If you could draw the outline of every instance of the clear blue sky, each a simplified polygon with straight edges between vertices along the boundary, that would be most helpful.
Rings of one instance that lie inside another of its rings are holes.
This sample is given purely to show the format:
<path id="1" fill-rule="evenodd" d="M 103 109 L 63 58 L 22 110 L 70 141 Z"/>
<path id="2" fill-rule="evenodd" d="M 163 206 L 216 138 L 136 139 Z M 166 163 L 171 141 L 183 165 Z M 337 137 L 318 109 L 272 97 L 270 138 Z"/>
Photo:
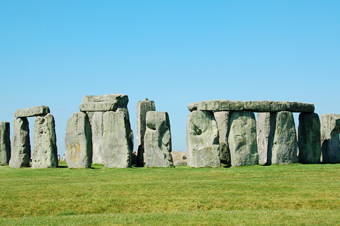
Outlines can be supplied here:
<path id="1" fill-rule="evenodd" d="M 106 1 L 102 0 L 92 1 L 0 0 L 0 96 L 1 100 L 0 121 L 13 121 L 13 114 L 16 109 L 44 104 L 49 106 L 56 119 L 59 152 L 64 153 L 64 137 L 66 121 L 75 112 L 79 111 L 79 105 L 83 96 L 91 94 L 98 95 L 112 93 L 121 93 L 128 94 L 130 99 L 129 108 L 133 128 L 135 132 L 135 109 L 137 101 L 146 98 L 155 100 L 158 111 L 169 111 L 172 127 L 174 149 L 186 150 L 185 133 L 188 103 L 210 99 L 261 100 L 285 100 L 311 102 L 316 104 L 317 113 L 340 113 L 340 1 L 314 0 L 258 1 L 227 0 L 219 1 L 163 1 L 159 0 L 149 1 Z"/>

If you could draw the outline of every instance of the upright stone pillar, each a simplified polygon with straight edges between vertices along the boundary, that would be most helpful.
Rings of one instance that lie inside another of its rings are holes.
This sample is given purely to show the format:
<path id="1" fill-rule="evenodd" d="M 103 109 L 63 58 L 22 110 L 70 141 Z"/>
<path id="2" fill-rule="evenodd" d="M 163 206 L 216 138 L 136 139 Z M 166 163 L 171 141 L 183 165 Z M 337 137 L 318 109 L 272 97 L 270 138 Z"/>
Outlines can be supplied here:
<path id="1" fill-rule="evenodd" d="M 220 156 L 221 165 L 222 164 L 226 166 L 230 166 L 231 164 L 230 153 L 228 141 L 229 121 L 230 112 L 226 111 L 220 111 L 218 112 L 214 112 L 214 116 L 217 123 L 217 125 L 219 133 Z"/>
<path id="2" fill-rule="evenodd" d="M 131 158 L 133 147 L 132 134 L 129 120 L 129 116 L 127 111 L 122 110 L 115 112 L 111 111 L 105 112 L 103 116 L 104 128 L 103 136 L 104 158 L 104 166 L 111 168 L 126 168 L 131 166 Z"/>
<path id="3" fill-rule="evenodd" d="M 146 99 L 137 103 L 137 145 L 138 149 L 137 154 L 137 166 L 143 167 L 144 165 L 144 139 L 146 128 L 146 116 L 147 112 L 152 111 L 156 111 L 155 102 L 150 100 Z"/>
<path id="4" fill-rule="evenodd" d="M 314 113 L 301 113 L 299 116 L 298 142 L 299 146 L 299 162 L 307 164 L 320 163 L 321 151 L 321 141 L 320 120 L 318 114 Z"/>
<path id="5" fill-rule="evenodd" d="M 16 118 L 14 121 L 14 134 L 12 146 L 11 151 L 12 149 L 11 158 L 9 164 L 10 167 L 13 168 L 29 167 L 30 163 L 31 150 L 30 146 L 29 127 L 29 123 L 27 119 L 28 118 Z"/>
<path id="6" fill-rule="evenodd" d="M 264 112 L 266 113 L 258 113 L 257 116 L 257 142 L 259 158 L 259 164 L 262 165 L 270 165 L 271 163 L 272 153 L 272 149 L 274 137 L 275 129 L 276 114 L 274 113 Z"/>
<path id="7" fill-rule="evenodd" d="M 36 117 L 35 122 L 35 131 L 34 129 L 35 137 L 35 141 L 33 150 L 32 155 L 32 168 L 54 168 L 58 166 L 58 158 L 56 138 L 55 127 L 55 121 L 53 115 L 49 114 L 45 116 L 40 116 Z"/>
<path id="8" fill-rule="evenodd" d="M 93 154 L 93 158 L 92 162 L 96 164 L 104 164 L 104 138 L 103 140 L 104 127 L 103 118 L 104 112 L 89 112 L 88 115 L 90 120 L 92 136 Z"/>
<path id="9" fill-rule="evenodd" d="M 232 112 L 230 118 L 230 128 L 228 140 L 230 150 L 231 160 L 231 166 L 258 165 L 259 158 L 257 148 L 257 144 L 256 123 L 255 116 L 253 112 Z"/>
<path id="10" fill-rule="evenodd" d="M 298 152 L 298 147 L 296 131 L 295 124 L 292 112 L 283 111 L 276 114 L 276 124 L 275 129 L 274 140 L 272 150 L 272 164 L 279 164 L 298 163 L 298 158 L 297 154 Z"/>
<path id="11" fill-rule="evenodd" d="M 66 135 L 65 137 L 66 151 L 65 155 L 67 164 L 69 168 L 90 168 L 92 161 L 92 148 L 91 129 L 88 117 L 85 113 L 80 112 L 75 114 L 68 120 L 67 125 Z"/>
<path id="12" fill-rule="evenodd" d="M 217 124 L 213 113 L 208 111 L 193 111 L 189 116 L 187 126 L 187 133 L 188 155 L 188 165 L 191 167 L 219 167 L 220 165 L 219 136 Z"/>
<path id="13" fill-rule="evenodd" d="M 322 158 L 321 158 L 323 163 L 340 163 L 340 142 L 339 138 L 340 134 L 340 115 L 338 114 L 327 114 L 321 116 L 321 136 L 322 154 Z"/>
<path id="14" fill-rule="evenodd" d="M 167 112 L 162 112 L 148 111 L 146 118 L 146 128 L 144 140 L 144 161 L 146 167 L 168 167 L 173 166 L 173 161 L 171 153 L 172 149 L 171 133 L 170 128 L 170 122 L 169 117 Z"/>
<path id="15" fill-rule="evenodd" d="M 0 122 L 0 165 L 8 165 L 10 158 L 11 153 L 10 134 L 10 123 L 8 122 Z"/>

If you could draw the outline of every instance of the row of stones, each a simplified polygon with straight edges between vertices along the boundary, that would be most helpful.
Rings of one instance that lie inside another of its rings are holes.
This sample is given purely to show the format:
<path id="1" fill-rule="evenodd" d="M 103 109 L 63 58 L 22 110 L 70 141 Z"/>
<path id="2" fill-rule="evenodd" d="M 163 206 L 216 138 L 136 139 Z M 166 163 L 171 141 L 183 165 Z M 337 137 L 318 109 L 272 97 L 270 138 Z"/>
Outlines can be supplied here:
<path id="1" fill-rule="evenodd" d="M 285 111 L 266 113 L 258 113 L 257 123 L 253 112 L 245 111 L 209 111 L 193 110 L 189 117 L 187 128 L 188 148 L 189 160 L 188 164 L 192 167 L 217 167 L 221 165 L 230 165 L 235 166 L 260 164 L 265 165 L 300 162 L 303 163 L 318 163 L 321 161 L 325 163 L 331 163 L 340 162 L 339 137 L 340 127 L 340 116 L 336 115 L 323 115 L 321 119 L 322 128 L 320 130 L 320 120 L 318 115 L 314 113 L 301 113 L 299 119 L 299 129 L 298 140 L 293 116 L 292 112 Z"/>
<path id="2" fill-rule="evenodd" d="M 155 167 L 167 167 L 172 166 L 170 123 L 168 113 L 164 112 L 156 112 L 154 102 L 147 100 L 139 102 L 137 106 L 137 117 L 138 149 L 137 160 L 133 159 L 133 134 L 130 125 L 129 115 L 127 107 L 128 99 L 127 95 L 106 95 L 102 96 L 86 96 L 80 106 L 81 112 L 75 114 L 68 120 L 65 140 L 66 148 L 66 160 L 69 168 L 86 168 L 91 167 L 92 162 L 103 164 L 107 167 L 114 168 L 123 168 L 130 167 L 136 160 L 138 166 Z"/>

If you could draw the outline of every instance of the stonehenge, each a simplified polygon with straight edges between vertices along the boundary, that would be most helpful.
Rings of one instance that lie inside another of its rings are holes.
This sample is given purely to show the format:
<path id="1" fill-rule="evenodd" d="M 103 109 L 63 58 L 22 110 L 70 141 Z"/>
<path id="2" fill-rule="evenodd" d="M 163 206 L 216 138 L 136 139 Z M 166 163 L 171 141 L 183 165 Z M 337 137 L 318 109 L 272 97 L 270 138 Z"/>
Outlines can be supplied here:
<path id="1" fill-rule="evenodd" d="M 29 167 L 30 165 L 34 168 L 54 168 L 58 166 L 57 150 L 55 126 L 54 118 L 50 111 L 49 107 L 45 106 L 37 106 L 30 108 L 20 109 L 15 112 L 14 129 L 14 134 L 11 152 L 12 150 L 9 166 L 13 168 Z M 28 117 L 36 117 L 34 135 L 35 141 L 32 153 L 31 151 L 31 147 Z"/>
<path id="2" fill-rule="evenodd" d="M 11 153 L 10 133 L 10 123 L 8 122 L 0 122 L 0 165 L 8 165 L 10 159 Z"/>
<path id="3" fill-rule="evenodd" d="M 320 158 L 320 141 L 320 133 L 317 132 L 318 128 L 317 116 L 314 112 L 315 108 L 313 104 L 293 102 L 263 101 L 242 101 L 220 100 L 212 100 L 193 103 L 188 106 L 190 112 L 187 129 L 188 149 L 189 165 L 193 167 L 218 167 L 227 161 L 229 153 L 231 166 L 284 164 L 295 163 L 299 161 L 302 163 L 313 163 L 318 162 L 314 159 Z M 293 112 L 300 112 L 300 124 L 299 133 L 300 141 L 298 142 L 294 119 Z M 255 117 L 254 112 L 258 112 L 257 119 Z M 299 154 L 299 146 L 303 150 Z M 217 133 L 216 129 L 215 124 L 217 124 Z"/>
<path id="4" fill-rule="evenodd" d="M 85 96 L 79 107 L 80 111 L 72 115 L 68 120 L 65 137 L 65 160 L 69 168 L 91 168 L 93 164 L 101 164 L 108 168 L 149 167 L 160 167 L 187 166 L 195 168 L 202 167 L 233 167 L 255 165 L 264 165 L 300 163 L 307 164 L 330 163 L 340 163 L 340 114 L 332 114 L 318 115 L 313 104 L 295 102 L 211 100 L 192 103 L 188 105 L 189 113 L 186 128 L 187 152 L 173 152 L 170 119 L 168 112 L 157 112 L 154 100 L 145 99 L 137 103 L 137 122 L 136 149 L 134 153 L 133 132 L 131 128 L 128 106 L 129 100 L 128 95 L 120 94 L 109 94 L 100 96 Z M 0 166 L 7 165 L 12 168 L 30 167 L 35 168 L 58 168 L 58 159 L 57 138 L 55 130 L 55 120 L 48 106 L 43 105 L 30 108 L 18 109 L 14 114 L 12 143 L 10 137 L 10 122 L 0 122 Z M 35 117 L 34 126 L 34 141 L 31 149 L 30 133 L 28 117 Z M 295 123 L 293 113 L 299 113 L 298 128 Z"/>

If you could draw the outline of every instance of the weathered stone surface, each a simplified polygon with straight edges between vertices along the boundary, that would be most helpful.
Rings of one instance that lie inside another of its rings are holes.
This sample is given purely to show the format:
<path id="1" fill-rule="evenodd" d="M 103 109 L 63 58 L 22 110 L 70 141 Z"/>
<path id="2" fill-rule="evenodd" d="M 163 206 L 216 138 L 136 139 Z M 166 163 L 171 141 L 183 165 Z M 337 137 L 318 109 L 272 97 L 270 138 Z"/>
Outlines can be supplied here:
<path id="1" fill-rule="evenodd" d="M 276 114 L 267 112 L 268 113 L 258 113 L 257 116 L 257 140 L 259 159 L 259 164 L 262 165 L 270 165 L 271 163 L 272 153 L 272 149 L 274 138 L 275 128 Z"/>
<path id="2" fill-rule="evenodd" d="M 8 165 L 10 158 L 11 152 L 10 133 L 10 123 L 8 122 L 0 122 L 0 165 Z"/>
<path id="3" fill-rule="evenodd" d="M 298 146 L 296 132 L 295 124 L 292 112 L 283 111 L 276 114 L 276 124 L 275 129 L 274 140 L 272 150 L 272 164 L 282 164 L 295 163 L 299 161 L 297 156 L 298 150 Z"/>
<path id="4" fill-rule="evenodd" d="M 257 150 L 257 145 L 256 122 L 254 113 L 250 112 L 232 112 L 230 116 L 230 128 L 229 133 L 228 140 L 230 151 L 231 161 L 231 165 L 234 166 L 255 165 L 258 164 L 259 158 Z"/>
<path id="5" fill-rule="evenodd" d="M 104 155 L 104 166 L 111 168 L 126 168 L 131 166 L 131 158 L 133 147 L 133 136 L 130 125 L 129 119 L 129 115 L 127 111 L 120 111 L 114 112 L 110 111 L 104 113 L 103 118 L 104 130 L 103 135 Z"/>
<path id="6" fill-rule="evenodd" d="M 144 158 L 143 160 L 144 154 L 144 139 L 146 128 L 146 116 L 147 112 L 152 111 L 156 111 L 155 102 L 150 100 L 146 99 L 137 103 L 137 145 L 138 149 L 137 160 L 137 165 L 141 167 L 144 166 Z"/>
<path id="7" fill-rule="evenodd" d="M 211 101 L 204 101 L 197 103 L 193 105 L 189 105 L 189 109 L 195 109 L 205 111 L 240 111 L 263 112 L 276 112 L 283 111 L 298 112 L 302 112 L 313 113 L 315 109 L 314 105 L 312 104 L 293 102 L 289 102 L 267 101 L 241 101 L 219 100 L 213 100 Z"/>
<path id="8" fill-rule="evenodd" d="M 80 106 L 80 111 L 85 112 L 97 112 L 104 111 L 102 112 L 109 111 L 115 111 L 119 108 L 127 108 L 127 105 L 129 100 L 127 95 L 117 94 L 108 94 L 110 95 L 94 96 L 85 96 Z"/>
<path id="9" fill-rule="evenodd" d="M 11 150 L 12 150 L 9 166 L 12 168 L 29 167 L 30 163 L 31 151 L 30 145 L 29 128 L 29 123 L 27 119 L 28 118 L 15 118 L 13 126 L 14 130 L 14 134 L 12 146 Z"/>
<path id="10" fill-rule="evenodd" d="M 174 166 L 186 166 L 187 164 L 187 153 L 185 152 L 176 151 L 172 151 L 171 153 L 173 161 Z"/>
<path id="11" fill-rule="evenodd" d="M 35 124 L 34 135 L 35 133 L 34 147 L 32 153 L 32 168 L 54 168 L 58 166 L 58 158 L 55 128 L 55 121 L 53 115 L 48 114 L 45 116 L 38 116 L 35 120 Z"/>
<path id="12" fill-rule="evenodd" d="M 197 109 L 198 103 L 192 103 L 188 105 L 188 110 L 192 112 L 192 111 L 196 111 Z"/>
<path id="13" fill-rule="evenodd" d="M 103 137 L 104 129 L 104 125 L 103 118 L 104 112 L 90 112 L 86 114 L 90 117 L 89 118 L 91 126 L 92 138 L 92 146 L 93 154 L 92 163 L 99 164 L 104 164 L 104 141 Z"/>
<path id="14" fill-rule="evenodd" d="M 298 142 L 299 146 L 299 162 L 309 164 L 320 163 L 321 153 L 321 141 L 320 120 L 318 114 L 314 113 L 301 113 L 299 116 Z"/>
<path id="15" fill-rule="evenodd" d="M 321 115 L 321 138 L 322 154 L 322 158 L 321 158 L 323 163 L 340 163 L 340 142 L 339 138 L 340 132 L 340 115 L 338 114 L 327 114 L 325 115 Z"/>
<path id="16" fill-rule="evenodd" d="M 145 167 L 168 167 L 173 166 L 173 162 L 171 154 L 172 148 L 171 134 L 170 127 L 170 122 L 169 117 L 167 112 L 162 112 L 148 111 L 146 117 L 146 129 L 144 139 L 144 148 L 145 146 L 144 155 L 144 163 Z"/>
<path id="17" fill-rule="evenodd" d="M 216 120 L 219 133 L 220 156 L 220 160 L 222 164 L 226 166 L 230 166 L 231 164 L 230 153 L 228 141 L 229 121 L 230 112 L 220 111 L 222 112 L 215 112 L 214 114 L 215 120 Z"/>
<path id="18" fill-rule="evenodd" d="M 187 127 L 187 133 L 188 155 L 188 165 L 191 167 L 219 167 L 220 165 L 219 141 L 219 137 L 217 125 L 216 121 L 212 112 L 204 111 L 194 111 L 189 115 Z"/>
<path id="19" fill-rule="evenodd" d="M 50 110 L 48 106 L 36 106 L 34 107 L 22 109 L 18 109 L 15 114 L 16 119 L 17 118 L 22 117 L 27 117 L 42 116 L 47 114 L 50 113 Z"/>
<path id="20" fill-rule="evenodd" d="M 66 134 L 65 139 L 66 151 L 65 155 L 67 164 L 69 168 L 90 168 L 92 161 L 92 140 L 90 123 L 88 117 L 85 113 L 80 112 L 72 115 L 72 117 L 68 120 Z"/>

